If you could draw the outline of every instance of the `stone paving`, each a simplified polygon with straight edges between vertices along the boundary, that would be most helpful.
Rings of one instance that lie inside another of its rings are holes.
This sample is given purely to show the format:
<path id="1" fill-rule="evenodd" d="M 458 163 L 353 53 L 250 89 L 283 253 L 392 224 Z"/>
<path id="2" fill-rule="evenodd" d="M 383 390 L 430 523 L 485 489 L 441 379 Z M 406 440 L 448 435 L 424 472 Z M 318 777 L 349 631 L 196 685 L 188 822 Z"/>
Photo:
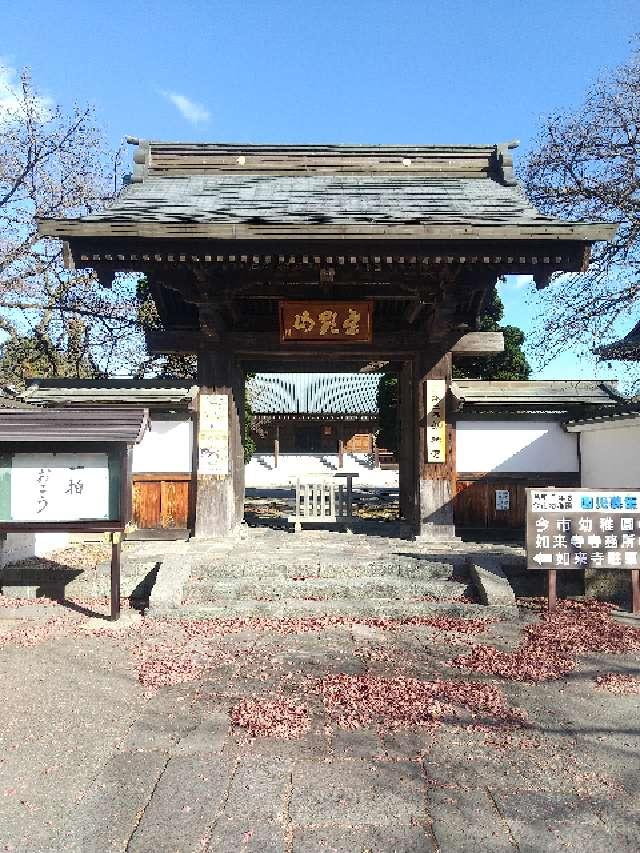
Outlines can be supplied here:
<path id="1" fill-rule="evenodd" d="M 271 623 L 217 627 L 188 620 L 152 620 L 127 611 L 118 629 L 59 606 L 13 608 L 5 601 L 0 613 L 0 654 L 3 677 L 0 711 L 0 849 L 12 851 L 170 853 L 229 851 L 280 851 L 284 853 L 392 851 L 636 851 L 640 848 L 639 695 L 615 695 L 595 688 L 594 676 L 607 671 L 638 675 L 638 654 L 582 656 L 579 667 L 561 680 L 530 684 L 462 673 L 445 663 L 477 642 L 508 650 L 517 646 L 524 625 L 539 618 L 530 608 L 475 635 L 427 624 L 290 624 L 287 634 Z M 352 730 L 337 723 L 313 684 L 339 673 L 349 677 L 439 679 L 499 686 L 511 708 L 527 711 L 529 727 L 505 726 L 493 715 L 443 712 L 440 724 L 396 728 L 384 721 Z M 240 703 L 284 696 L 309 707 L 309 728 L 299 738 L 249 737 L 244 729 L 230 724 L 230 711 Z M 155 667 L 159 659 L 174 661 L 165 687 Z M 30 630 L 37 639 L 25 646 Z"/>

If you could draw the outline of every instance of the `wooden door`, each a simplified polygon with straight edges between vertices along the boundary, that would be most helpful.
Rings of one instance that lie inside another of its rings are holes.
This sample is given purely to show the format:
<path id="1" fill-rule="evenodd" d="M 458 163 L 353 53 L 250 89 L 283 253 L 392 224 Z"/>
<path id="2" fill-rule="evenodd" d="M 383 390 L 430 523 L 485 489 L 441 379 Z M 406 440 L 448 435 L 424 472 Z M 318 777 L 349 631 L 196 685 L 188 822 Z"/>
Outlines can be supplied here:
<path id="1" fill-rule="evenodd" d="M 134 479 L 133 485 L 132 508 L 133 523 L 140 529 L 152 529 L 161 527 L 161 481 L 138 481 Z"/>
<path id="2" fill-rule="evenodd" d="M 367 453 L 371 452 L 371 435 L 368 433 L 355 433 L 345 444 L 345 451 L 352 453 Z"/>
<path id="3" fill-rule="evenodd" d="M 524 534 L 526 511 L 526 487 L 545 487 L 550 481 L 559 487 L 569 487 L 577 485 L 579 481 L 579 474 L 561 472 L 548 474 L 524 474 L 520 477 L 476 474 L 463 474 L 457 479 L 454 503 L 454 521 L 458 528 L 510 531 Z M 496 491 L 509 492 L 508 507 L 498 508 Z"/>
<path id="4" fill-rule="evenodd" d="M 188 525 L 188 501 L 189 481 L 183 481 L 167 480 L 161 482 L 161 526 L 164 528 L 178 528 L 185 529 Z"/>
<path id="5" fill-rule="evenodd" d="M 191 480 L 191 474 L 141 474 L 133 476 L 132 495 L 132 520 L 138 529 L 185 529 L 189 527 L 189 511 Z"/>

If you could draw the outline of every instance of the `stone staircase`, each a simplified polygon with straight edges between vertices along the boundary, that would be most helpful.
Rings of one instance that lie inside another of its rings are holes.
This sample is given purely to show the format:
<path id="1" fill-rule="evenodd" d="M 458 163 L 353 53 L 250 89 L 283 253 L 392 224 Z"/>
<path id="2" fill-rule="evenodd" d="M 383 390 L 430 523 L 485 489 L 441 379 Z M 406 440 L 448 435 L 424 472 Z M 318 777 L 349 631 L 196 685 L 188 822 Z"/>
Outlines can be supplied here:
<path id="1" fill-rule="evenodd" d="M 184 550 L 177 548 L 163 560 L 151 595 L 149 615 L 153 616 L 187 618 L 215 618 L 343 616 L 396 618 L 437 614 L 473 617 L 487 616 L 493 608 L 468 602 L 468 597 L 473 595 L 465 554 L 442 546 L 436 551 L 404 540 L 316 531 L 296 535 L 268 529 L 252 529 L 244 539 L 229 543 L 187 542 Z"/>
<path id="2" fill-rule="evenodd" d="M 339 533 L 326 530 L 306 530 L 301 534 L 268 528 L 252 528 L 233 539 L 214 541 L 126 542 L 123 548 L 121 592 L 151 617 L 228 619 L 254 617 L 282 618 L 335 616 L 407 618 L 434 614 L 473 617 L 507 614 L 500 610 L 506 599 L 494 596 L 492 605 L 475 603 L 477 587 L 482 585 L 473 557 L 474 547 L 458 542 L 428 545 L 391 536 Z M 109 551 L 103 547 L 100 559 L 43 564 L 36 560 L 24 564 L 5 567 L 0 576 L 0 586 L 5 595 L 26 598 L 44 595 L 59 600 L 107 600 L 110 593 L 110 562 L 104 559 Z"/>

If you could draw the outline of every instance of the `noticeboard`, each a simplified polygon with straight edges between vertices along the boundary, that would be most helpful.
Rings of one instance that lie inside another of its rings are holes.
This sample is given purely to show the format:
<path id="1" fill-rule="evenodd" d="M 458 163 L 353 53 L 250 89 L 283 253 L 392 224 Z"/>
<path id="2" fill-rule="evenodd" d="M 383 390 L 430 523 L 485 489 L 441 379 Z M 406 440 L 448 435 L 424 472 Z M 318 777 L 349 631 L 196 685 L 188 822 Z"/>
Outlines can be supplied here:
<path id="1" fill-rule="evenodd" d="M 527 489 L 527 567 L 534 570 L 637 570 L 640 566 L 640 491 L 630 490 L 560 489 L 534 489 Z"/>
<path id="2" fill-rule="evenodd" d="M 61 524 L 67 522 L 117 522 L 121 516 L 122 470 L 121 461 L 118 453 L 56 450 L 42 452 L 20 451 L 0 454 L 0 523 L 47 524 Z"/>
<path id="3" fill-rule="evenodd" d="M 510 507 L 510 493 L 508 489 L 495 489 L 495 507 L 496 511 L 509 511 Z"/>

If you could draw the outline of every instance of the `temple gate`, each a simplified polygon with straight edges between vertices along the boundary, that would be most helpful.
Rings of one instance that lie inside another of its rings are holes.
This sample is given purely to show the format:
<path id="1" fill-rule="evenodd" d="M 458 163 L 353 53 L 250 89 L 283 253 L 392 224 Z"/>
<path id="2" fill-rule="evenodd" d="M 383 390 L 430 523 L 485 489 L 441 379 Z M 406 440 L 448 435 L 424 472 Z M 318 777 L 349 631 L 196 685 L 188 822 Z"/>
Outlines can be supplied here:
<path id="1" fill-rule="evenodd" d="M 148 347 L 156 353 L 197 353 L 203 440 L 212 440 L 208 458 L 216 463 L 199 469 L 196 504 L 196 534 L 217 537 L 233 530 L 242 519 L 244 491 L 242 436 L 244 372 L 397 370 L 400 377 L 401 438 L 400 459 L 401 513 L 419 536 L 435 540 L 452 537 L 455 446 L 449 391 L 453 358 L 494 353 L 503 349 L 501 334 L 477 332 L 486 291 L 505 274 L 532 274 L 538 287 L 545 287 L 553 272 L 585 270 L 592 242 L 610 238 L 616 227 L 601 223 L 569 222 L 545 217 L 529 204 L 514 179 L 510 150 L 518 144 L 474 146 L 221 145 L 130 141 L 137 146 L 131 180 L 107 210 L 77 219 L 40 220 L 40 234 L 65 240 L 68 264 L 95 269 L 100 284 L 109 286 L 116 271 L 144 273 L 149 283 L 163 327 L 147 333 Z M 203 404 L 219 415 L 203 431 Z"/>

